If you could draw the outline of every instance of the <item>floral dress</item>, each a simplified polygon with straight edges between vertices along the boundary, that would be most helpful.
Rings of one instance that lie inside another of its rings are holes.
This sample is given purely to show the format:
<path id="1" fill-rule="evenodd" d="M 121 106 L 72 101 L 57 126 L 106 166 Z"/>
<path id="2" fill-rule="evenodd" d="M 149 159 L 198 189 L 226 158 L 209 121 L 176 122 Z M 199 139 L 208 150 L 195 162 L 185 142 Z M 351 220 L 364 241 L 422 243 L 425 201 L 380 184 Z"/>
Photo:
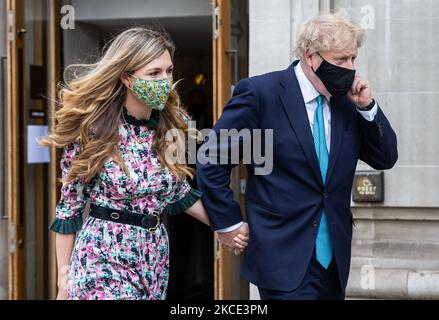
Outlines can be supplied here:
<path id="1" fill-rule="evenodd" d="M 161 166 L 157 156 L 152 150 L 152 145 L 158 120 L 158 111 L 153 111 L 150 120 L 139 120 L 129 115 L 124 107 L 124 118 L 119 126 L 120 152 L 129 172 L 128 176 L 112 158 L 106 162 L 98 175 L 88 184 L 83 184 L 77 179 L 70 183 L 63 183 L 61 191 L 61 197 L 56 209 L 56 216 L 50 227 L 52 231 L 65 234 L 78 232 L 71 258 L 67 282 L 68 299 L 121 299 L 152 300 L 165 299 L 169 272 L 169 252 L 167 231 L 163 223 L 153 232 L 138 226 L 112 222 L 89 216 L 83 225 L 82 217 L 87 201 L 99 206 L 145 214 L 160 212 L 164 214 L 179 214 L 191 207 L 201 196 L 200 192 L 191 188 L 187 180 L 177 180 L 166 167 Z M 65 148 L 61 160 L 61 166 L 63 177 L 67 174 L 72 160 L 79 151 L 79 143 L 74 143 Z"/>

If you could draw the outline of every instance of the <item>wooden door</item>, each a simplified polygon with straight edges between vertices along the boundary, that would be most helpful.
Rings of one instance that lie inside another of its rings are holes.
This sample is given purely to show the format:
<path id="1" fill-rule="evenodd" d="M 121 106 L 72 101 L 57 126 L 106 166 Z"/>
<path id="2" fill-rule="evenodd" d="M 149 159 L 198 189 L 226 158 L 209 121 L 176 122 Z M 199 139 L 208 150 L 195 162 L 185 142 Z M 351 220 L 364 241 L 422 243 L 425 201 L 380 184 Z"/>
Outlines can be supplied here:
<path id="1" fill-rule="evenodd" d="M 29 126 L 54 126 L 54 119 L 48 115 L 55 112 L 56 89 L 60 71 L 59 32 L 59 4 L 57 0 L 7 0 L 8 25 L 7 40 L 7 100 L 5 140 L 6 168 L 5 194 L 6 194 L 5 204 L 8 217 L 8 293 L 9 299 L 18 299 L 33 298 L 37 299 L 54 298 L 56 289 L 56 272 L 53 235 L 49 232 L 48 227 L 55 213 L 57 194 L 57 151 L 51 150 L 50 163 L 29 161 L 27 150 L 27 137 Z M 27 5 L 33 5 L 32 9 L 24 10 Z M 36 116 L 39 112 L 45 116 Z"/>
<path id="2" fill-rule="evenodd" d="M 231 63 L 226 51 L 231 45 L 231 26 L 230 22 L 231 18 L 231 0 L 214 0 L 213 3 L 213 93 L 213 121 L 216 122 L 220 116 L 223 107 L 231 95 Z M 232 257 L 231 253 L 225 248 L 221 246 L 216 235 L 214 236 L 214 275 L 215 279 L 214 284 L 214 299 L 229 299 L 232 295 L 232 273 L 231 271 Z"/>
<path id="3" fill-rule="evenodd" d="M 244 0 L 213 0 L 213 7 L 213 104 L 213 119 L 215 123 L 220 116 L 224 107 L 232 95 L 232 90 L 237 81 L 248 74 L 248 44 L 248 17 L 247 12 L 248 2 Z M 214 295 L 215 299 L 248 299 L 248 283 L 240 279 L 240 257 L 235 256 L 225 248 L 220 245 L 215 235 L 214 244 L 214 277 Z M 246 172 L 243 166 L 239 165 L 231 173 L 231 187 L 234 192 L 235 200 L 240 203 L 241 209 L 244 215 L 244 188 Z"/>
<path id="4" fill-rule="evenodd" d="M 8 214 L 8 292 L 9 299 L 22 299 L 26 298 L 25 251 L 25 231 L 23 202 L 25 198 L 24 191 L 22 187 L 25 174 L 20 168 L 24 168 L 23 162 L 24 158 L 20 153 L 25 143 L 24 130 L 23 130 L 25 114 L 23 114 L 25 103 L 24 84 L 24 64 L 25 58 L 24 35 L 26 31 L 24 25 L 24 0 L 8 0 L 7 7 L 8 22 L 7 43 L 7 104 L 6 117 L 7 121 L 6 136 L 6 160 L 7 166 L 6 189 L 6 210 Z"/>

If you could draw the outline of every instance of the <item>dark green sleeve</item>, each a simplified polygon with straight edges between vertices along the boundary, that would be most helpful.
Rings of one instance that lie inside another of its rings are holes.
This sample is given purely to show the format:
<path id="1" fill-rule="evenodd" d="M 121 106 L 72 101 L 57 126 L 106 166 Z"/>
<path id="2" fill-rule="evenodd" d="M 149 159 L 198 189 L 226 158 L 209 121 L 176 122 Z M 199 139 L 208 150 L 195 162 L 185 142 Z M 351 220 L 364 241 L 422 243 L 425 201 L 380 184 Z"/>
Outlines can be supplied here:
<path id="1" fill-rule="evenodd" d="M 200 199 L 202 195 L 202 193 L 196 189 L 190 188 L 187 192 L 182 195 L 183 194 L 180 194 L 180 198 L 176 201 L 172 203 L 170 203 L 165 207 L 164 212 L 166 214 L 176 215 L 177 214 L 184 213 L 185 211 L 196 203 L 196 201 Z"/>

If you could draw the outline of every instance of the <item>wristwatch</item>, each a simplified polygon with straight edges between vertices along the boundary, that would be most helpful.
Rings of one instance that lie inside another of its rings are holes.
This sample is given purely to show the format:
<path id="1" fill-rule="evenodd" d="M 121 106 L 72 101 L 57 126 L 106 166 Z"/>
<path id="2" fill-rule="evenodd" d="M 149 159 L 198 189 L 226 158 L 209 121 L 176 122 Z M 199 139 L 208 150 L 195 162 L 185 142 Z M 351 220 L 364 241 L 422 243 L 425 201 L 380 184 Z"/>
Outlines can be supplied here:
<path id="1" fill-rule="evenodd" d="M 374 99 L 372 99 L 372 101 L 368 106 L 364 107 L 362 107 L 356 106 L 358 110 L 363 111 L 369 111 L 374 107 L 376 103 Z"/>

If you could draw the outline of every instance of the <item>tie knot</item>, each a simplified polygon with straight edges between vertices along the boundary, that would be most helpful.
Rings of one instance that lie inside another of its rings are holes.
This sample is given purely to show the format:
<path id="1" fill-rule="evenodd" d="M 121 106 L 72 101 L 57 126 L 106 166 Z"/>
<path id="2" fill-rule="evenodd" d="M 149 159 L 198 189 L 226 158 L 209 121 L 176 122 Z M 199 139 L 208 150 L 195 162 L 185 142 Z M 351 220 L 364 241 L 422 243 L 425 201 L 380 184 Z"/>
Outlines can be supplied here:
<path id="1" fill-rule="evenodd" d="M 317 100 L 318 106 L 322 106 L 323 104 L 323 97 L 324 96 L 320 95 L 316 98 Z"/>

